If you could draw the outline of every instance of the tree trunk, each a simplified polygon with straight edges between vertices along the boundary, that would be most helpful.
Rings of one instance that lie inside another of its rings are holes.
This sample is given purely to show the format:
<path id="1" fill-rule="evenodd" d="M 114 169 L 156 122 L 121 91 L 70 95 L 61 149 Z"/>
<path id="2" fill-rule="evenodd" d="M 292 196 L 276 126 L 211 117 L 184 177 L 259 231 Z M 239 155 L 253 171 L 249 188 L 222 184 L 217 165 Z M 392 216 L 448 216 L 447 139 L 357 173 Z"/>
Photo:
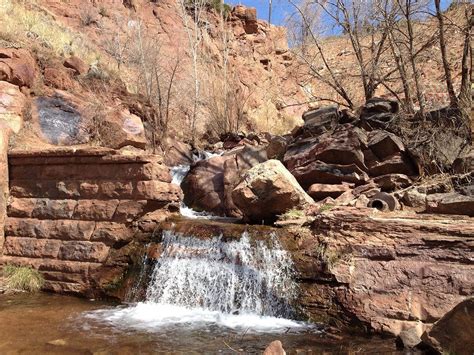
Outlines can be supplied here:
<path id="1" fill-rule="evenodd" d="M 439 39 L 442 59 L 445 75 L 445 79 L 449 96 L 450 102 L 451 107 L 458 107 L 458 100 L 455 93 L 453 84 L 452 79 L 451 70 L 447 56 L 446 45 L 444 35 L 444 18 L 440 8 L 440 0 L 434 0 L 436 9 L 436 15 L 438 20 L 439 32 Z"/>

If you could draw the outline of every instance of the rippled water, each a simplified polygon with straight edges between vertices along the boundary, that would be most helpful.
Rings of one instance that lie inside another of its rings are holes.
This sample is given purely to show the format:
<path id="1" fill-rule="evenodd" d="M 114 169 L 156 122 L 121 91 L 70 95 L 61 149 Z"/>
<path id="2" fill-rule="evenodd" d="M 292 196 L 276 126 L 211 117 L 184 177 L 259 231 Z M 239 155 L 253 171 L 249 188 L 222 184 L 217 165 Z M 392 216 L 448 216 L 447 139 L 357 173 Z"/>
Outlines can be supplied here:
<path id="1" fill-rule="evenodd" d="M 8 296 L 0 294 L 0 354 L 148 354 L 168 352 L 175 353 L 218 353 L 235 354 L 235 350 L 245 353 L 259 353 L 273 340 L 280 339 L 289 354 L 303 353 L 320 354 L 401 354 L 395 350 L 393 339 L 368 338 L 347 336 L 339 340 L 330 339 L 326 334 L 304 329 L 287 333 L 253 333 L 233 327 L 231 316 L 226 322 L 231 326 L 217 325 L 215 321 L 205 322 L 216 315 L 203 313 L 199 315 L 201 323 L 190 321 L 189 316 L 175 308 L 149 309 L 145 305 L 139 310 L 150 317 L 157 312 L 167 313 L 169 317 L 175 318 L 176 322 L 167 321 L 167 325 L 159 324 L 154 328 L 148 323 L 142 326 L 143 316 L 132 327 L 132 318 L 128 317 L 111 320 L 106 318 L 107 310 L 116 310 L 120 312 L 110 313 L 118 317 L 129 308 L 96 301 L 89 301 L 73 297 L 40 293 L 36 295 L 21 294 Z M 102 319 L 88 316 L 95 310 L 97 315 L 104 314 Z M 256 321 L 250 318 L 248 323 Z"/>

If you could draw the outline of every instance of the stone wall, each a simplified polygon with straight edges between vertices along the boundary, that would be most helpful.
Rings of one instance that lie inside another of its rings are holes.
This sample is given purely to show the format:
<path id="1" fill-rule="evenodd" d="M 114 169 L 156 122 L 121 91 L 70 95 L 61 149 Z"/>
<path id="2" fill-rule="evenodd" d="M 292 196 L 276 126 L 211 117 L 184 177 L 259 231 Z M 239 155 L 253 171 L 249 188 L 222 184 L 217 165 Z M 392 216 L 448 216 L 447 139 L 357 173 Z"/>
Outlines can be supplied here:
<path id="1" fill-rule="evenodd" d="M 5 224 L 5 240 L 0 260 L 2 264 L 8 263 L 33 266 L 41 271 L 46 280 L 45 289 L 60 292 L 88 293 L 92 288 L 93 276 L 108 260 L 110 256 L 133 240 L 135 233 L 134 222 L 148 212 L 159 210 L 168 211 L 177 209 L 181 196 L 180 188 L 171 184 L 169 170 L 157 156 L 117 155 L 114 150 L 103 149 L 69 150 L 38 152 L 14 152 L 9 154 L 10 193 Z"/>

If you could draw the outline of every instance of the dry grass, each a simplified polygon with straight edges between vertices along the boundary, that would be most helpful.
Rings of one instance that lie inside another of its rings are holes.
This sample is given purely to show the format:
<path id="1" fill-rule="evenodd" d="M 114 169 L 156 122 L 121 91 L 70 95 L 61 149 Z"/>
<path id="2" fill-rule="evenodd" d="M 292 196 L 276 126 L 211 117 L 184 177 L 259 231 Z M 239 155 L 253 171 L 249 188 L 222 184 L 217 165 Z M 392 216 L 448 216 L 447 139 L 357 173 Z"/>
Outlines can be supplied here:
<path id="1" fill-rule="evenodd" d="M 40 7 L 33 1 L 24 1 L 0 0 L 0 40 L 7 42 L 13 42 L 25 45 L 32 42 L 53 51 L 56 55 L 65 56 L 73 54 L 77 55 L 90 64 L 96 61 L 99 57 L 96 51 L 88 45 L 87 39 L 56 22 L 52 16 L 47 11 Z"/>
<path id="2" fill-rule="evenodd" d="M 44 279 L 42 275 L 36 270 L 29 267 L 22 266 L 6 265 L 3 269 L 3 274 L 6 279 L 6 285 L 7 289 L 12 291 L 17 290 L 25 291 L 30 292 L 36 292 L 40 290 L 44 284 Z"/>

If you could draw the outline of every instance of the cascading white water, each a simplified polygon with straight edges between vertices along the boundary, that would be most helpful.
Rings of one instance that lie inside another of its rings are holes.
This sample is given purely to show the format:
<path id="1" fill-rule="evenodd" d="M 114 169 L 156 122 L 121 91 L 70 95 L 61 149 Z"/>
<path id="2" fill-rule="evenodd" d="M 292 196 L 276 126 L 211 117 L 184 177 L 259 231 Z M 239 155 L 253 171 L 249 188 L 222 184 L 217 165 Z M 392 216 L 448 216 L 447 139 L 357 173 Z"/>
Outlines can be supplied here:
<path id="1" fill-rule="evenodd" d="M 197 307 L 229 314 L 257 314 L 263 316 L 291 316 L 291 307 L 287 304 L 295 297 L 295 284 L 292 278 L 292 263 L 286 252 L 280 246 L 277 239 L 273 234 L 267 242 L 257 241 L 253 247 L 246 231 L 238 241 L 223 242 L 220 237 L 204 240 L 183 236 L 166 230 L 163 235 L 163 253 L 155 266 L 147 292 L 147 302 L 170 304 L 194 308 Z"/>
<path id="2" fill-rule="evenodd" d="M 91 312 L 88 317 L 104 320 L 118 326 L 146 330 L 150 330 L 183 324 L 187 327 L 204 327 L 213 325 L 250 332 L 276 332 L 300 330 L 308 326 L 304 323 L 289 319 L 293 313 L 290 304 L 296 296 L 296 287 L 293 278 L 293 264 L 287 252 L 282 249 L 275 235 L 264 241 L 251 241 L 247 233 L 243 233 L 240 239 L 224 242 L 220 236 L 204 240 L 165 231 L 162 238 L 163 251 L 153 268 L 146 294 L 146 300 L 126 308 Z"/>

